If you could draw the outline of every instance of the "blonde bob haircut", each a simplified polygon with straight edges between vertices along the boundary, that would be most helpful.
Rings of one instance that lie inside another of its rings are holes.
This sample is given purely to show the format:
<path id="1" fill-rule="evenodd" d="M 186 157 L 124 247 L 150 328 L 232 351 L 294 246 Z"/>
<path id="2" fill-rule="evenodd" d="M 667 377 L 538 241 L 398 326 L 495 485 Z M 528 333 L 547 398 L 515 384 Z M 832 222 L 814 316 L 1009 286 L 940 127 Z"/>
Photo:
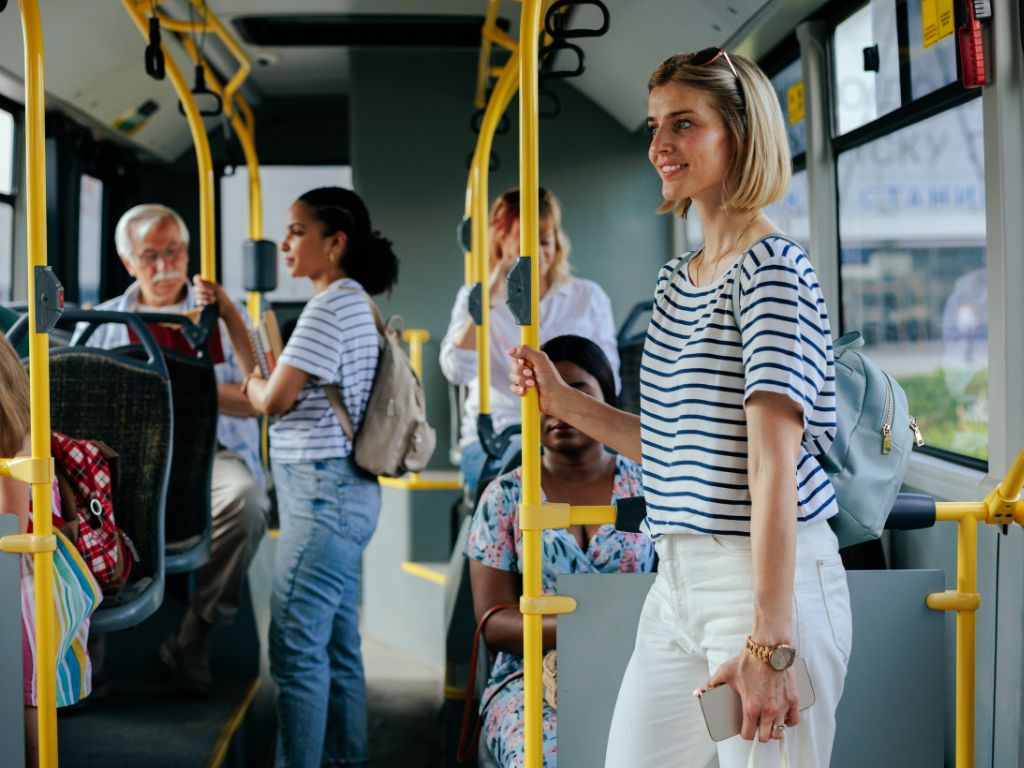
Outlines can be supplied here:
<path id="1" fill-rule="evenodd" d="M 0 334 L 0 457 L 7 458 L 14 457 L 21 449 L 30 428 L 30 391 L 29 378 L 14 349 L 5 337 Z"/>
<path id="2" fill-rule="evenodd" d="M 747 210 L 759 209 L 782 198 L 788 190 L 791 177 L 791 159 L 788 139 L 779 102 L 770 81 L 756 64 L 738 54 L 721 55 L 702 65 L 693 64 L 694 53 L 680 53 L 669 58 L 652 73 L 648 83 L 648 91 L 672 83 L 691 87 L 709 94 L 710 103 L 721 116 L 732 142 L 733 156 L 723 184 L 722 209 Z M 658 213 L 671 212 L 685 218 L 692 202 L 689 197 L 679 200 L 665 200 L 659 208 Z M 735 67 L 735 76 L 729 62 Z"/>
<path id="3" fill-rule="evenodd" d="M 568 258 L 571 246 L 568 236 L 563 232 L 561 206 L 556 196 L 546 188 L 539 187 L 539 229 L 542 234 L 547 233 L 555 237 L 556 249 L 549 273 L 549 281 L 552 286 L 564 285 L 571 280 L 571 269 Z M 500 241 L 520 218 L 520 188 L 512 188 L 500 195 L 493 204 L 488 218 L 489 234 L 489 257 L 491 266 L 504 256 L 511 255 L 500 253 Z"/>

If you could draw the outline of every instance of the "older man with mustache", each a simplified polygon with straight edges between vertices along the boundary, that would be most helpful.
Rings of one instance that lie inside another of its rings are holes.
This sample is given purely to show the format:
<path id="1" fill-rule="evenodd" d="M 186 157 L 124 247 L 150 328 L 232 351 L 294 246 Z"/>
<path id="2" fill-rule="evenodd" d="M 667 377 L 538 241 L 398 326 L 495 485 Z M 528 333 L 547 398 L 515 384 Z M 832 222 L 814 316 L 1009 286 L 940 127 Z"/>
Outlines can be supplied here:
<path id="1" fill-rule="evenodd" d="M 209 560 L 197 571 L 191 605 L 178 631 L 162 643 L 158 654 L 174 675 L 178 685 L 192 692 L 206 694 L 212 682 L 207 651 L 209 633 L 215 624 L 232 622 L 236 614 L 245 574 L 266 528 L 269 505 L 259 453 L 259 435 L 255 412 L 240 388 L 244 376 L 227 341 L 228 335 L 222 326 L 219 338 L 211 343 L 223 349 L 211 349 L 218 383 L 219 416 L 217 431 L 218 449 L 214 460 L 211 495 L 212 517 L 212 545 Z M 115 231 L 116 249 L 125 268 L 135 280 L 122 295 L 99 305 L 97 309 L 127 312 L 139 311 L 183 314 L 197 307 L 196 292 L 187 280 L 189 234 L 185 223 L 175 211 L 162 205 L 146 204 L 133 207 L 120 218 Z M 99 327 L 86 343 L 90 346 L 112 348 L 131 343 L 127 327 L 109 323 Z M 176 347 L 166 339 L 157 338 L 163 344 Z M 248 350 L 238 357 L 248 359 Z"/>

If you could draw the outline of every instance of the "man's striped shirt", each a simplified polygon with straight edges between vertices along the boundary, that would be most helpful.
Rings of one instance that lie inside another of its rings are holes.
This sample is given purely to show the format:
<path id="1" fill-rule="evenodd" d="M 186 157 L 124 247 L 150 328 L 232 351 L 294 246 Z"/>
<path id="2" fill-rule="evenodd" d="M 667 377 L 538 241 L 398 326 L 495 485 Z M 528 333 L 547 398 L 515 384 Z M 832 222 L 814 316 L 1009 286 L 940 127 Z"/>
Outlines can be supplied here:
<path id="1" fill-rule="evenodd" d="M 351 443 L 344 433 L 323 389 L 324 384 L 337 384 L 355 429 L 361 424 L 372 387 L 379 355 L 379 339 L 374 319 L 360 284 L 351 278 L 342 278 L 307 303 L 278 361 L 307 373 L 311 378 L 296 400 L 293 408 L 276 421 L 270 429 L 270 452 L 274 462 L 295 463 L 346 457 L 353 451 Z"/>
<path id="2" fill-rule="evenodd" d="M 827 519 L 837 512 L 833 488 L 815 457 L 827 451 L 835 433 L 835 379 L 830 327 L 824 300 L 811 263 L 800 247 L 782 236 L 770 235 L 755 244 L 712 286 L 693 287 L 685 268 L 676 270 L 683 256 L 671 261 L 660 272 L 641 368 L 641 422 L 644 484 L 648 530 L 655 538 L 666 533 L 702 533 L 749 536 L 751 499 L 748 487 L 745 400 L 757 390 L 785 394 L 801 407 L 805 430 L 796 469 L 800 521 Z M 742 331 L 737 326 L 732 305 L 733 280 L 740 279 Z"/>

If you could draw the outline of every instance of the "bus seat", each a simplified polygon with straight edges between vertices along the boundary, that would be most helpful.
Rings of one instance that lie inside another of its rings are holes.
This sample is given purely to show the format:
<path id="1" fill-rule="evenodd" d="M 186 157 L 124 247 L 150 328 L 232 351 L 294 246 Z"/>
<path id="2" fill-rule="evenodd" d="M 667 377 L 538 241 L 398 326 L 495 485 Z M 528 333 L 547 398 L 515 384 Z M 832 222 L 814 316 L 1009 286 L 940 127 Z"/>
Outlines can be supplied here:
<path id="1" fill-rule="evenodd" d="M 0 657 L 5 661 L 0 667 L 0 741 L 3 745 L 6 765 L 24 766 L 24 739 L 22 659 L 20 571 L 20 554 L 0 552 L 0 614 L 4 619 L 0 624 Z M 15 514 L 0 514 L 0 537 L 18 533 L 18 522 Z"/>
<path id="2" fill-rule="evenodd" d="M 649 300 L 635 304 L 620 329 L 617 338 L 617 343 L 620 362 L 620 372 L 621 388 L 617 405 L 622 409 L 635 414 L 639 413 L 640 401 L 640 368 L 647 328 L 654 304 Z"/>
<path id="3" fill-rule="evenodd" d="M 848 573 L 854 629 L 853 650 L 837 717 L 838 725 L 831 764 L 835 768 L 865 765 L 898 765 L 912 768 L 943 764 L 944 675 L 935 673 L 944 666 L 944 615 L 925 606 L 925 595 L 944 590 L 944 575 L 938 570 L 849 571 Z M 634 645 L 639 615 L 656 574 L 567 574 L 559 576 L 558 593 L 576 598 L 577 611 L 558 617 L 558 751 L 560 768 L 577 768 L 603 764 L 608 729 L 622 676 Z M 600 663 L 603 674 L 595 674 L 594 667 Z"/>
<path id="4" fill-rule="evenodd" d="M 51 428 L 77 438 L 101 440 L 119 453 L 121 464 L 120 480 L 114 492 L 114 507 L 117 524 L 130 536 L 138 555 L 128 583 L 118 593 L 105 598 L 92 620 L 92 632 L 101 633 L 134 626 L 153 614 L 162 603 L 164 587 L 165 502 L 171 463 L 172 425 L 172 395 L 167 369 L 160 350 L 140 319 L 130 313 L 82 312 L 67 319 L 130 324 L 146 351 L 145 361 L 97 348 L 69 347 L 50 350 Z"/>
<path id="5" fill-rule="evenodd" d="M 197 570 L 209 557 L 212 533 L 211 512 L 211 492 L 213 464 L 217 446 L 216 436 L 218 413 L 217 384 L 211 356 L 203 349 L 198 350 L 198 357 L 167 349 L 161 349 L 170 379 L 173 405 L 172 412 L 179 415 L 174 421 L 169 488 L 173 494 L 166 504 L 165 543 L 165 570 L 167 574 L 185 573 Z M 140 345 L 131 345 L 113 351 L 136 358 L 145 358 L 145 352 Z M 159 321 L 177 323 L 192 322 L 183 316 L 160 316 Z M 143 314 L 143 319 L 149 321 L 157 318 Z"/>

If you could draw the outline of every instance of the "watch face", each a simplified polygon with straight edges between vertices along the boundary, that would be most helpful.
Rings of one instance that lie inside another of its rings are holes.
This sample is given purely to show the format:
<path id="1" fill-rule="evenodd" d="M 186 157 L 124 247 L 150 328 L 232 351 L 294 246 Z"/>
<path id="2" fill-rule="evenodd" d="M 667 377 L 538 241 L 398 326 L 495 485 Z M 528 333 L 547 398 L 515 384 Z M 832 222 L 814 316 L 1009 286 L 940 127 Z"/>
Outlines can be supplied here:
<path id="1" fill-rule="evenodd" d="M 794 662 L 796 653 L 793 647 L 782 645 L 772 649 L 769 658 L 769 663 L 772 668 L 778 671 L 788 669 Z"/>

